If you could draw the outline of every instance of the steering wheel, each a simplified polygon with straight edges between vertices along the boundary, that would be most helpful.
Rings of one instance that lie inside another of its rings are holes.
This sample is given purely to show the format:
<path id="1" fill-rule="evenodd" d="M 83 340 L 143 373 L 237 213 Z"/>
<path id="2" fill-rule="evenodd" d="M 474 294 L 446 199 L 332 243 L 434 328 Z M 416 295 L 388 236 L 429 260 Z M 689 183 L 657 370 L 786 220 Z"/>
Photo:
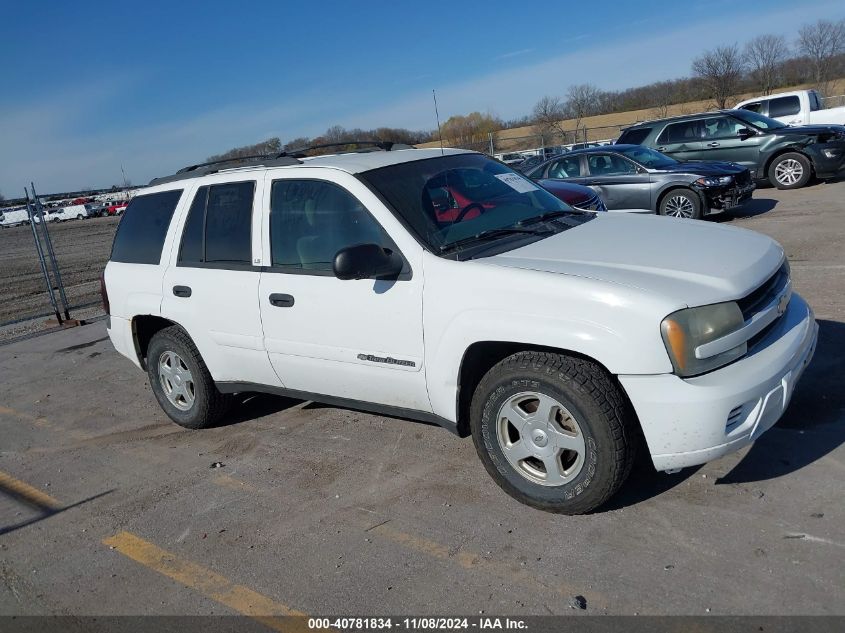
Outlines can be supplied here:
<path id="1" fill-rule="evenodd" d="M 462 209 L 461 210 L 456 218 L 452 223 L 457 223 L 463 220 L 467 213 L 475 208 L 479 209 L 479 213 L 483 214 L 486 210 L 482 204 L 477 202 L 473 202 Z"/>

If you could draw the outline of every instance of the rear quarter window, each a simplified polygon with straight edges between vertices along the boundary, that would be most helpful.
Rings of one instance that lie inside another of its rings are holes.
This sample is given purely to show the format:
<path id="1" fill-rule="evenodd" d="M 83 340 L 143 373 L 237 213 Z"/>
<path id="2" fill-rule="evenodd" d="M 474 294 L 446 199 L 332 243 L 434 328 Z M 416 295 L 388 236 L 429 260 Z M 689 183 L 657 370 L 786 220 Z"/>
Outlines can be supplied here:
<path id="1" fill-rule="evenodd" d="M 617 141 L 617 144 L 626 144 L 641 145 L 651 133 L 652 129 L 651 127 L 642 128 L 630 129 L 623 132 Z"/>
<path id="2" fill-rule="evenodd" d="M 182 189 L 136 196 L 125 210 L 115 235 L 110 260 L 116 262 L 143 264 L 156 264 L 160 262 L 164 240 L 173 215 L 183 191 Z"/>
<path id="3" fill-rule="evenodd" d="M 773 99 L 769 101 L 769 117 L 780 117 L 798 114 L 800 110 L 800 101 L 798 96 L 787 96 Z"/>

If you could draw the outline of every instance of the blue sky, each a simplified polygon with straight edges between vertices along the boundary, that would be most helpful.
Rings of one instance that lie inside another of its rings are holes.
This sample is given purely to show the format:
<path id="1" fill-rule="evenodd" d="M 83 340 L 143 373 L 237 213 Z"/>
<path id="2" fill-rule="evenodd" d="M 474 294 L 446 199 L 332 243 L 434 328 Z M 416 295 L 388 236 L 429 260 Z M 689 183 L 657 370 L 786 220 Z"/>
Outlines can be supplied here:
<path id="1" fill-rule="evenodd" d="M 727 43 L 742 42 L 760 33 L 781 33 L 792 39 L 801 23 L 845 17 L 842 1 L 741 3 L 729 0 L 522 3 L 466 0 L 416 2 L 218 2 L 28 2 L 4 2 L 0 62 L 0 191 L 7 197 L 17 196 L 31 179 L 42 192 L 121 182 L 120 164 L 135 185 L 234 146 L 278 135 L 282 140 L 318 134 L 334 123 L 349 127 L 393 126 L 427 130 L 434 126 L 430 90 L 437 89 L 441 118 L 474 110 L 489 111 L 507 119 L 528 113 L 541 95 L 562 95 L 570 84 L 588 82 L 608 90 L 689 74 L 690 60 L 704 49 Z"/>

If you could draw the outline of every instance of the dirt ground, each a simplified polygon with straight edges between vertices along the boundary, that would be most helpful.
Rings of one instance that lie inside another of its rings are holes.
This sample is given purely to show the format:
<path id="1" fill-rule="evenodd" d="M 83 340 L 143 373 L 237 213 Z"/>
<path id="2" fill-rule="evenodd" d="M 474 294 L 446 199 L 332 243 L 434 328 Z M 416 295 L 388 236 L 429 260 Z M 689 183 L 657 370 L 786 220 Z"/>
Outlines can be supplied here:
<path id="1" fill-rule="evenodd" d="M 818 349 L 783 419 L 751 447 L 708 464 L 667 476 L 640 465 L 617 497 L 592 516 L 554 516 L 522 506 L 501 492 L 487 476 L 469 439 L 458 439 L 438 427 L 270 396 L 244 397 L 224 426 L 202 431 L 187 431 L 170 422 L 156 404 L 143 373 L 113 351 L 102 322 L 0 347 L 0 614 L 116 615 L 135 614 L 499 614 L 845 615 L 845 389 L 845 182 L 786 192 L 763 188 L 743 214 L 721 216 L 720 221 L 770 234 L 784 245 L 792 263 L 795 289 L 809 301 L 821 326 Z M 88 237 L 99 223 L 60 227 Z"/>
<path id="2" fill-rule="evenodd" d="M 115 217 L 106 217 L 51 223 L 47 225 L 70 305 L 81 305 L 100 300 L 99 276 L 108 260 L 114 234 L 119 218 Z M 3 299 L 0 309 L 0 323 L 31 316 L 50 313 L 51 309 L 32 234 L 31 228 L 27 225 L 0 230 L 0 295 Z"/>

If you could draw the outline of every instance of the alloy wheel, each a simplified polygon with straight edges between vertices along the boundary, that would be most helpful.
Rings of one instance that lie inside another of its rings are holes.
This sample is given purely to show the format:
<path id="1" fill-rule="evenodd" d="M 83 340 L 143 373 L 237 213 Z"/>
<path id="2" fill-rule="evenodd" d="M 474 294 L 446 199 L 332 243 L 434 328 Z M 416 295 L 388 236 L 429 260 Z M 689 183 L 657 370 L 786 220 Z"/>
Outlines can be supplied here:
<path id="1" fill-rule="evenodd" d="M 665 207 L 665 213 L 667 216 L 683 218 L 692 218 L 694 213 L 694 206 L 692 201 L 687 196 L 681 195 L 673 195 L 668 200 Z"/>
<path id="2" fill-rule="evenodd" d="M 778 182 L 785 186 L 791 186 L 798 182 L 802 177 L 804 173 L 804 169 L 800 162 L 794 159 L 785 159 L 779 163 L 775 168 L 775 177 Z"/>
<path id="3" fill-rule="evenodd" d="M 189 411 L 194 403 L 196 397 L 194 379 L 189 369 L 182 358 L 176 352 L 166 351 L 161 354 L 158 363 L 158 374 L 161 386 L 168 400 L 178 409 L 182 411 Z"/>
<path id="4" fill-rule="evenodd" d="M 497 437 L 499 445 L 508 463 L 524 478 L 534 483 L 545 486 L 560 486 L 573 480 L 581 471 L 585 458 L 586 445 L 581 427 L 570 411 L 554 398 L 538 392 L 523 392 L 510 397 L 500 408 L 497 419 Z"/>

